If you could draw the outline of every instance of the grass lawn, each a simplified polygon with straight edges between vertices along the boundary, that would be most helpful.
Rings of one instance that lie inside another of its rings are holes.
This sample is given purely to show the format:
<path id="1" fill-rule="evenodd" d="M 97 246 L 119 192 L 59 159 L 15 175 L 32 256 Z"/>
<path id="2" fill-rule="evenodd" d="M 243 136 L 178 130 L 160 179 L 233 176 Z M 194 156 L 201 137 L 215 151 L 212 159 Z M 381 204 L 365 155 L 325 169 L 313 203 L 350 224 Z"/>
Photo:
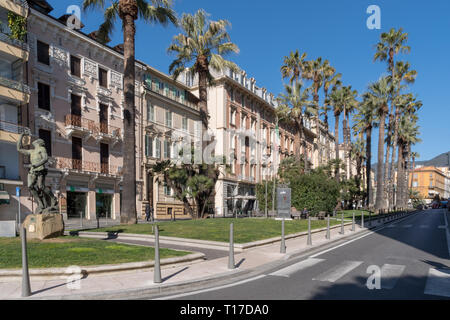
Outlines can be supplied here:
<path id="1" fill-rule="evenodd" d="M 276 237 L 281 235 L 281 221 L 269 219 L 246 218 L 244 219 L 229 219 L 217 218 L 219 219 L 192 220 L 158 223 L 161 236 L 167 236 L 194 239 L 229 242 L 229 229 L 230 223 L 234 222 L 234 241 L 237 243 L 244 243 Z M 122 225 L 92 230 L 88 231 L 107 232 L 131 233 L 138 234 L 152 234 L 152 226 L 148 224 L 139 224 L 135 225 Z M 308 225 L 308 220 L 295 220 L 293 221 L 285 221 L 285 233 L 290 234 L 307 231 Z M 322 228 L 327 226 L 326 220 L 312 220 L 311 225 L 312 229 Z M 330 225 L 332 226 L 340 223 L 340 221 L 330 220 Z"/>
<path id="2" fill-rule="evenodd" d="M 368 218 L 369 216 L 369 211 L 363 210 L 345 210 L 343 211 L 338 211 L 336 214 L 338 218 L 340 218 L 342 213 L 344 213 L 344 219 L 349 218 L 351 219 L 353 215 L 353 211 L 355 214 L 355 219 L 359 219 L 362 215 L 362 212 L 364 212 L 364 218 Z M 372 215 L 373 216 L 374 216 L 373 212 Z"/>
<path id="3" fill-rule="evenodd" d="M 53 239 L 45 240 L 41 241 L 37 240 L 32 240 L 28 241 L 28 259 L 30 268 L 68 267 L 73 265 L 82 266 L 110 264 L 115 264 L 153 260 L 154 258 L 154 249 L 149 247 L 135 246 L 115 243 L 102 240 L 96 240 L 84 239 L 76 237 L 60 237 Z M 22 264 L 21 259 L 21 242 L 19 237 L 15 238 L 0 238 L 0 268 L 21 268 Z M 160 259 L 186 255 L 190 253 L 165 249 L 160 249 Z"/>

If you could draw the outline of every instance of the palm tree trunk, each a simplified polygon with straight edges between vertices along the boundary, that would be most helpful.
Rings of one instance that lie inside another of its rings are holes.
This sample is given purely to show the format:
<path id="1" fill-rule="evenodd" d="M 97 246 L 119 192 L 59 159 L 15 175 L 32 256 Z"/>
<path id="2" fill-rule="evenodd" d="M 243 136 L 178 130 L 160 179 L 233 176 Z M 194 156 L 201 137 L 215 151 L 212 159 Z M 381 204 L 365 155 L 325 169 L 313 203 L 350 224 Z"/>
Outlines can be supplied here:
<path id="1" fill-rule="evenodd" d="M 121 223 L 126 224 L 133 224 L 137 223 L 136 197 L 136 155 L 135 146 L 136 142 L 135 123 L 135 30 L 135 18 L 138 17 L 131 14 L 122 15 L 124 35 L 124 118 L 123 122 L 124 130 L 124 139 L 127 143 L 123 143 L 123 183 L 124 187 L 122 193 L 122 208 L 124 209 L 121 213 Z"/>
<path id="2" fill-rule="evenodd" d="M 335 154 L 336 162 L 335 175 L 336 181 L 340 182 L 340 178 L 339 153 L 339 122 L 340 114 L 335 113 Z"/>
<path id="3" fill-rule="evenodd" d="M 396 203 L 396 207 L 398 208 L 402 208 L 404 200 L 403 201 L 404 193 L 404 163 L 403 152 L 404 154 L 403 147 L 403 143 L 399 143 L 398 145 L 398 149 L 397 170 L 397 182 Z"/>
<path id="4" fill-rule="evenodd" d="M 371 176 L 371 141 L 372 127 L 371 125 L 367 127 L 366 132 L 366 178 L 367 192 L 367 196 L 366 203 L 368 209 L 373 201 L 372 197 Z"/>
<path id="5" fill-rule="evenodd" d="M 392 145 L 392 153 L 389 170 L 390 174 L 389 185 L 389 205 L 391 209 L 394 205 L 394 201 L 393 197 L 394 193 L 394 175 L 393 171 L 397 148 L 398 130 L 399 108 L 397 107 L 396 109 L 394 123 L 394 129 Z M 398 171 L 397 174 L 398 176 Z"/>
<path id="6" fill-rule="evenodd" d="M 384 141 L 385 121 L 386 113 L 382 112 L 380 119 L 379 129 L 378 146 L 377 181 L 376 202 L 375 206 L 376 210 L 380 210 L 385 209 L 384 176 L 383 168 L 384 168 L 383 164 L 384 148 Z"/>

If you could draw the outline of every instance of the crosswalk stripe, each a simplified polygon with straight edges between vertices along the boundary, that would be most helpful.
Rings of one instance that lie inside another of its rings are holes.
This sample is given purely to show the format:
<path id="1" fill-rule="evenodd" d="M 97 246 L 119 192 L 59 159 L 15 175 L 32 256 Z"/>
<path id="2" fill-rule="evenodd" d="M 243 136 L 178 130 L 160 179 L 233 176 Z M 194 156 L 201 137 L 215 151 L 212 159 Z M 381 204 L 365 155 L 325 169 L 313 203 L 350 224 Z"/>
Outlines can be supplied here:
<path id="1" fill-rule="evenodd" d="M 270 274 L 269 275 L 275 276 L 288 277 L 293 274 L 297 272 L 305 269 L 315 265 L 325 260 L 323 259 L 311 258 L 299 262 Z"/>
<path id="2" fill-rule="evenodd" d="M 345 275 L 363 263 L 362 261 L 344 261 L 344 262 L 329 270 L 321 274 L 315 278 L 312 279 L 314 280 L 332 282 L 334 282 L 338 280 Z"/>
<path id="3" fill-rule="evenodd" d="M 398 265 L 384 264 L 381 269 L 381 288 L 384 289 L 393 289 L 396 284 L 398 280 L 402 274 L 406 266 L 402 265 Z"/>
<path id="4" fill-rule="evenodd" d="M 450 297 L 450 269 L 438 269 L 430 268 L 429 271 L 426 286 L 424 292 L 424 294 L 430 295 Z"/>

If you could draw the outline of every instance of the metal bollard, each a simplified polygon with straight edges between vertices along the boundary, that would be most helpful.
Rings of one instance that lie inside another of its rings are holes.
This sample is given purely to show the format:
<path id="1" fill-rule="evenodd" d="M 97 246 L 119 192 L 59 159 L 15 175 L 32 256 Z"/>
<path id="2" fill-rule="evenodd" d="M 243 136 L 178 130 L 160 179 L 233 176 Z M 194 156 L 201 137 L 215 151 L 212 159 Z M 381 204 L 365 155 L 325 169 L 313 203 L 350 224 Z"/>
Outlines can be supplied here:
<path id="1" fill-rule="evenodd" d="M 355 212 L 353 212 L 352 223 L 352 232 L 356 231 L 355 230 Z"/>
<path id="2" fill-rule="evenodd" d="M 330 216 L 328 213 L 327 220 L 327 228 L 326 239 L 330 240 Z"/>
<path id="3" fill-rule="evenodd" d="M 30 280 L 29 276 L 28 261 L 27 249 L 26 232 L 26 228 L 21 227 L 21 233 L 22 255 L 22 297 L 27 297 L 31 295 Z"/>
<path id="4" fill-rule="evenodd" d="M 230 226 L 230 231 L 229 250 L 229 256 L 228 265 L 228 269 L 235 269 L 234 250 L 234 244 L 233 223 L 231 223 Z"/>
<path id="5" fill-rule="evenodd" d="M 162 282 L 161 277 L 160 258 L 159 249 L 159 229 L 158 225 L 156 225 L 154 230 L 155 234 L 155 252 L 154 271 L 154 283 L 160 283 Z"/>
<path id="6" fill-rule="evenodd" d="M 362 212 L 361 221 L 361 228 L 364 228 L 364 211 Z"/>
<path id="7" fill-rule="evenodd" d="M 371 213 L 369 210 L 369 227 L 373 226 L 372 225 Z"/>
<path id="8" fill-rule="evenodd" d="M 286 253 L 285 236 L 285 221 L 283 218 L 282 223 L 282 233 L 281 238 L 280 253 Z"/>
<path id="9" fill-rule="evenodd" d="M 311 229 L 311 219 L 312 218 L 308 217 L 308 234 L 307 245 L 312 245 Z"/>
<path id="10" fill-rule="evenodd" d="M 344 235 L 345 231 L 344 230 L 344 223 L 343 212 L 341 215 L 341 229 L 340 234 Z"/>

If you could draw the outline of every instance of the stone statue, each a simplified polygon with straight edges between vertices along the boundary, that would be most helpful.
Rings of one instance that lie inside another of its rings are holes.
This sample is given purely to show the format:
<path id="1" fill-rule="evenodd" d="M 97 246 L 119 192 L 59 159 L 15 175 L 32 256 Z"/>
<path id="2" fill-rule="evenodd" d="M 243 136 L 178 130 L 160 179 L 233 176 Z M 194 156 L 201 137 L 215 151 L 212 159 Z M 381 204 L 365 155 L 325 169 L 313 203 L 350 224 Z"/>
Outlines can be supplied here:
<path id="1" fill-rule="evenodd" d="M 21 153 L 30 156 L 31 166 L 28 176 L 28 187 L 34 199 L 38 203 L 37 214 L 58 213 L 59 211 L 58 204 L 58 200 L 53 194 L 50 188 L 45 186 L 45 180 L 47 173 L 45 166 L 49 159 L 45 146 L 45 142 L 41 139 L 35 140 L 32 144 L 34 148 L 29 150 L 23 149 L 23 137 L 30 135 L 27 133 L 22 133 L 17 143 L 17 150 Z"/>

